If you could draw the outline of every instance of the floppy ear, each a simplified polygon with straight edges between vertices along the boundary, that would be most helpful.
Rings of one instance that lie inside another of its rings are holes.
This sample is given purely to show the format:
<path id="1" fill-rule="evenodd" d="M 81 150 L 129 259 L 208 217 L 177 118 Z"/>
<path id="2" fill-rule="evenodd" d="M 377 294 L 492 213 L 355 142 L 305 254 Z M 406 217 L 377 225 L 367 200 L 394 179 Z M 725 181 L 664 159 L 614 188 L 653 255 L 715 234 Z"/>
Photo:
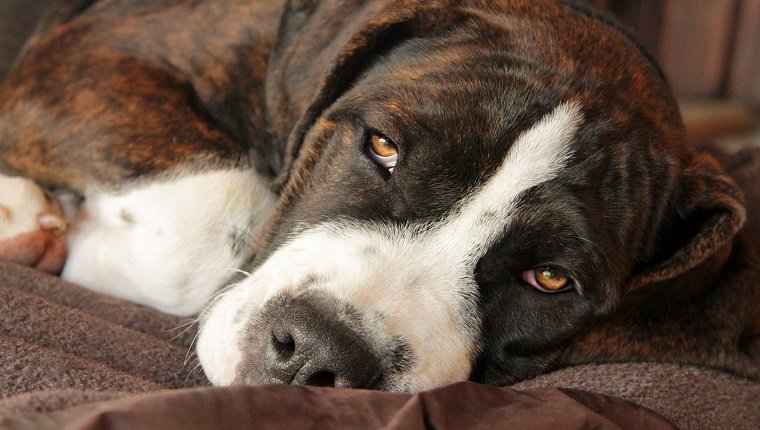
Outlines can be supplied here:
<path id="1" fill-rule="evenodd" d="M 682 172 L 672 208 L 673 213 L 670 221 L 660 228 L 660 243 L 664 244 L 669 241 L 664 248 L 672 251 L 634 277 L 628 288 L 673 280 L 688 273 L 700 277 L 716 275 L 716 271 L 728 256 L 733 238 L 743 225 L 746 216 L 743 195 L 732 179 L 725 175 L 715 159 L 705 153 L 694 156 Z M 705 270 L 691 270 L 703 265 Z"/>
<path id="2" fill-rule="evenodd" d="M 419 2 L 404 0 L 366 1 L 340 1 L 292 0 L 287 3 L 280 26 L 276 45 L 270 58 L 266 89 L 267 112 L 272 134 L 282 157 L 282 165 L 276 184 L 281 187 L 287 181 L 292 165 L 298 157 L 306 134 L 323 111 L 333 104 L 371 64 L 373 60 L 410 37 L 448 28 L 456 17 L 436 2 Z"/>

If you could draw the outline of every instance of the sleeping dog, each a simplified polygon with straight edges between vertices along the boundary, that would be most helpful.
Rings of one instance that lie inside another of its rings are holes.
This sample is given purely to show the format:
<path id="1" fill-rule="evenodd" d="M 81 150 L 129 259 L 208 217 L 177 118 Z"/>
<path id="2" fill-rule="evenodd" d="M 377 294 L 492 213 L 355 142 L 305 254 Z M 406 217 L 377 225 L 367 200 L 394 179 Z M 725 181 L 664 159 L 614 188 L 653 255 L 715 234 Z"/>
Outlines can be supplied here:
<path id="1" fill-rule="evenodd" d="M 48 15 L 0 92 L 0 153 L 6 173 L 22 174 L 53 190 L 69 190 L 84 198 L 69 233 L 69 255 L 62 276 L 90 288 L 178 314 L 204 311 L 197 349 L 205 372 L 214 384 L 286 383 L 417 391 L 464 379 L 507 385 L 555 368 L 588 362 L 659 361 L 701 365 L 755 378 L 760 377 L 760 287 L 757 256 L 738 234 L 745 217 L 741 193 L 713 159 L 689 148 L 675 102 L 660 71 L 635 41 L 608 19 L 573 3 L 542 0 L 460 1 L 379 0 L 375 1 L 168 1 L 122 0 L 63 4 Z"/>

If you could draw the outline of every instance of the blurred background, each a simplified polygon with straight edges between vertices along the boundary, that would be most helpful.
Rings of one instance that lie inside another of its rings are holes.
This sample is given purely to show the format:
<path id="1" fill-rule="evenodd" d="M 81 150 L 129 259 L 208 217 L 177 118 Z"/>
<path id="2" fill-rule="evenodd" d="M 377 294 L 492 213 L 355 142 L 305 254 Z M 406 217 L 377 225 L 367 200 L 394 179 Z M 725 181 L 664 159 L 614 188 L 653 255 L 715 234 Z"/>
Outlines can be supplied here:
<path id="1" fill-rule="evenodd" d="M 588 0 L 594 5 L 611 13 L 633 30 L 643 44 L 655 55 L 668 78 L 681 104 L 684 120 L 693 142 L 698 145 L 717 140 L 727 151 L 735 150 L 745 144 L 760 145 L 760 0 Z"/>
<path id="2" fill-rule="evenodd" d="M 659 61 L 681 103 L 684 119 L 693 142 L 697 145 L 718 140 L 728 150 L 747 144 L 760 145 L 760 0 L 575 0 L 585 1 L 611 13 L 630 28 Z M 52 0 L 0 0 L 0 80 L 5 75 L 41 13 Z"/>

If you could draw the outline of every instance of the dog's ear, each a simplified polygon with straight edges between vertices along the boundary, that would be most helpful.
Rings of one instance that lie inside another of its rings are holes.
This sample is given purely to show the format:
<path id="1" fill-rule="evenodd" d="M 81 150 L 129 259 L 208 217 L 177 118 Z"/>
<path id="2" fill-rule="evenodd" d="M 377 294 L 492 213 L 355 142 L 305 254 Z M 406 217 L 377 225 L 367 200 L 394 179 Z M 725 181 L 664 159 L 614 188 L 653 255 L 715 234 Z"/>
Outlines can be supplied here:
<path id="1" fill-rule="evenodd" d="M 668 210 L 671 214 L 660 228 L 655 247 L 662 251 L 642 270 L 628 284 L 629 288 L 674 280 L 687 274 L 690 280 L 699 281 L 693 277 L 715 276 L 717 270 L 728 255 L 733 238 L 743 225 L 746 216 L 743 195 L 732 179 L 725 175 L 715 159 L 705 154 L 699 154 L 690 158 L 680 175 L 673 201 Z M 692 270 L 701 266 L 705 270 Z"/>
<path id="2" fill-rule="evenodd" d="M 420 2 L 404 0 L 359 1 L 355 0 L 332 1 L 290 0 L 285 7 L 276 44 L 270 57 L 266 88 L 267 114 L 273 137 L 282 156 L 282 164 L 276 184 L 283 185 L 294 162 L 298 156 L 306 134 L 323 111 L 333 104 L 372 63 L 376 58 L 410 37 L 447 28 L 457 18 L 449 11 L 443 9 L 439 2 Z"/>

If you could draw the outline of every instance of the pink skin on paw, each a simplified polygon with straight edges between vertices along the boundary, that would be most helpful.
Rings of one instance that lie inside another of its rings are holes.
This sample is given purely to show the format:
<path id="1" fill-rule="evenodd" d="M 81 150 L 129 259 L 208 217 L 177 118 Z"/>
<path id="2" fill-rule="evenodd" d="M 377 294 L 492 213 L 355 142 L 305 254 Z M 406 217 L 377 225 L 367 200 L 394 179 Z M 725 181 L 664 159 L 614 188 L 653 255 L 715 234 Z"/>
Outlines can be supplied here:
<path id="1" fill-rule="evenodd" d="M 6 260 L 36 268 L 52 274 L 59 273 L 65 261 L 67 252 L 65 234 L 67 223 L 60 206 L 56 200 L 45 196 L 44 192 L 32 182 L 25 179 L 0 175 L 0 182 L 3 188 L 0 192 L 0 259 Z"/>
<path id="2" fill-rule="evenodd" d="M 66 248 L 64 235 L 59 233 L 39 229 L 34 231 L 23 233 L 6 239 L 0 240 L 0 258 L 2 259 L 29 266 L 54 274 L 58 273 L 62 268 L 66 258 Z"/>

